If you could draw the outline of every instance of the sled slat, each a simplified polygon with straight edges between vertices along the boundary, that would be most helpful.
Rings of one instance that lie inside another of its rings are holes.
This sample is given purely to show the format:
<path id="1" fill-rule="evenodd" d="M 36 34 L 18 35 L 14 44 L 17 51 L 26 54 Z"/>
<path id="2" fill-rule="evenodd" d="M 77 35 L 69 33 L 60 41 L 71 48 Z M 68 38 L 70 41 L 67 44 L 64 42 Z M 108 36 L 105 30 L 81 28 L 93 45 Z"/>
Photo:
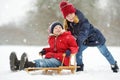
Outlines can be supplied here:
<path id="1" fill-rule="evenodd" d="M 31 68 L 25 68 L 25 71 L 29 72 L 32 71 L 41 70 L 45 71 L 46 74 L 49 70 L 57 71 L 58 74 L 60 74 L 62 70 L 71 70 L 71 73 L 74 73 L 76 68 L 77 67 L 77 68 L 81 66 L 59 66 L 60 67 L 55 67 L 43 68 L 29 67 Z"/>

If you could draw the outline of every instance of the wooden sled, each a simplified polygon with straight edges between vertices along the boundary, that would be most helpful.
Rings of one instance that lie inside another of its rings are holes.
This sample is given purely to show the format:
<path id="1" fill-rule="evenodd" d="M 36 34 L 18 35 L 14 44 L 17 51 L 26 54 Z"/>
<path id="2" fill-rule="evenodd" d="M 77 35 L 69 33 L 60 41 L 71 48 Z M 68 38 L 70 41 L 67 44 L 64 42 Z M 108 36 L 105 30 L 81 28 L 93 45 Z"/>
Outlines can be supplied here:
<path id="1" fill-rule="evenodd" d="M 76 66 L 60 66 L 58 67 L 54 67 L 42 68 L 31 67 L 29 68 L 25 68 L 25 71 L 30 72 L 30 71 L 43 70 L 45 73 L 46 75 L 49 70 L 53 71 L 57 71 L 58 74 L 60 74 L 62 70 L 70 70 L 73 75 L 76 69 Z M 78 65 L 77 67 L 79 67 Z"/>
<path id="2" fill-rule="evenodd" d="M 76 68 L 80 68 L 80 66 L 72 65 L 74 66 L 68 65 L 70 66 L 63 66 L 63 62 L 66 55 L 64 53 L 63 57 L 64 55 L 61 66 L 57 67 L 47 67 L 43 68 L 39 67 L 40 68 L 36 67 L 33 67 L 25 68 L 25 71 L 29 72 L 39 70 L 41 70 L 45 72 L 45 74 L 49 73 L 47 72 L 51 70 L 52 71 L 57 71 L 58 74 L 60 74 L 62 70 L 70 70 L 73 75 L 74 73 L 76 69 Z"/>
<path id="3" fill-rule="evenodd" d="M 46 75 L 49 70 L 56 71 L 57 71 L 58 74 L 59 72 L 59 68 L 58 67 L 54 67 L 42 68 L 30 67 L 32 68 L 27 68 L 24 70 L 28 72 L 33 71 L 40 70 L 45 71 L 45 73 Z"/>

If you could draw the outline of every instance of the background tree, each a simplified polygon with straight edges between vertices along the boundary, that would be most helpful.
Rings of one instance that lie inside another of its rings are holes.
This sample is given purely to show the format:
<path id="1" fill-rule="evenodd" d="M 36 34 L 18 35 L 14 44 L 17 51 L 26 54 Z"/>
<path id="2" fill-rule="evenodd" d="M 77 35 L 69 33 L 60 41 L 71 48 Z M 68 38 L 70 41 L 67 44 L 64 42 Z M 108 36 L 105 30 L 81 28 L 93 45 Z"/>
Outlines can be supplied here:
<path id="1" fill-rule="evenodd" d="M 15 44 L 32 45 L 46 45 L 47 43 L 47 39 L 48 33 L 47 31 L 49 26 L 52 22 L 57 20 L 61 22 L 61 23 L 63 22 L 63 18 L 59 8 L 59 2 L 62 0 L 36 0 L 36 3 L 35 3 L 31 5 L 36 10 L 31 10 L 27 12 L 25 17 L 26 17 L 22 22 L 21 24 L 17 25 L 16 26 L 14 22 L 13 21 L 11 25 L 10 23 L 1 26 L 13 26 L 16 30 L 16 31 L 21 32 L 21 30 L 24 34 L 19 35 L 22 37 L 18 39 L 18 35 L 14 35 L 15 40 L 12 41 L 11 35 L 15 33 L 14 32 L 15 30 L 9 29 L 10 32 L 11 30 L 11 34 L 6 32 L 4 37 L 3 38 L 1 34 L 3 34 L 4 33 L 0 32 L 0 37 L 1 37 L 0 42 L 0 44 Z M 84 14 L 94 26 L 101 30 L 103 34 L 104 34 L 107 39 L 107 45 L 114 46 L 120 46 L 120 39 L 119 35 L 120 29 L 120 15 L 119 17 L 120 11 L 120 0 L 67 0 L 72 3 L 77 9 L 81 10 Z M 4 27 L 4 30 L 3 27 L 2 27 L 2 31 L 7 29 Z M 23 26 L 22 27 L 22 28 L 19 27 Z M 9 35 L 9 36 L 6 35 L 10 34 Z M 21 40 L 23 41 L 18 41 Z"/>

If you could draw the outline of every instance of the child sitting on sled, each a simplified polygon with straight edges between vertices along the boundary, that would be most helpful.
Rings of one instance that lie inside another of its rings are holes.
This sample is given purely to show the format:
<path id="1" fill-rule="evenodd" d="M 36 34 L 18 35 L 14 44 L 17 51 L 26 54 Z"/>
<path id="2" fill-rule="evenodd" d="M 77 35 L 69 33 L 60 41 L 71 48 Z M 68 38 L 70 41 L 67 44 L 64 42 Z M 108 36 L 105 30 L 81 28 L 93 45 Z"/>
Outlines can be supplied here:
<path id="1" fill-rule="evenodd" d="M 40 55 L 44 55 L 46 56 L 42 59 L 37 59 L 33 61 L 29 61 L 26 53 L 23 53 L 21 57 L 21 60 L 18 60 L 18 59 L 15 52 L 12 52 L 10 55 L 10 67 L 11 71 L 22 70 L 26 69 L 24 68 L 33 67 L 57 67 L 61 66 L 63 58 L 63 54 L 68 50 L 70 50 L 71 56 L 65 56 L 63 63 L 64 66 L 68 66 L 70 62 L 70 65 L 73 65 L 73 62 L 76 62 L 72 60 L 75 60 L 75 56 L 78 51 L 78 47 L 75 39 L 71 34 L 71 32 L 67 31 L 64 30 L 62 24 L 59 22 L 54 22 L 50 25 L 49 30 L 50 34 L 49 35 L 48 41 L 49 47 L 41 49 L 43 50 L 39 52 Z"/>

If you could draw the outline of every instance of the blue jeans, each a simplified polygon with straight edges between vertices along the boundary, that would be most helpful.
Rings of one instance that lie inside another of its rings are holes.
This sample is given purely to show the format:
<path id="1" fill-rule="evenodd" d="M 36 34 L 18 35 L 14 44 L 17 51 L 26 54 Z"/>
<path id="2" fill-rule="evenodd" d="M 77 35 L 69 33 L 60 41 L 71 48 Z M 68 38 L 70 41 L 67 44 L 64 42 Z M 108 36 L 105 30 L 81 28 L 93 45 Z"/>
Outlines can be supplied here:
<path id="1" fill-rule="evenodd" d="M 57 67 L 61 65 L 61 62 L 58 60 L 54 58 L 49 58 L 51 59 L 42 58 L 44 59 L 40 59 L 34 60 L 36 65 L 36 67 Z"/>
<path id="2" fill-rule="evenodd" d="M 105 57 L 110 64 L 113 65 L 115 64 L 115 61 L 113 57 L 107 48 L 105 44 L 103 45 L 96 46 L 104 57 Z M 77 65 L 82 65 L 83 64 L 82 57 L 82 52 L 89 46 L 81 45 L 77 54 L 76 57 L 77 61 L 76 59 L 77 63 Z"/>

